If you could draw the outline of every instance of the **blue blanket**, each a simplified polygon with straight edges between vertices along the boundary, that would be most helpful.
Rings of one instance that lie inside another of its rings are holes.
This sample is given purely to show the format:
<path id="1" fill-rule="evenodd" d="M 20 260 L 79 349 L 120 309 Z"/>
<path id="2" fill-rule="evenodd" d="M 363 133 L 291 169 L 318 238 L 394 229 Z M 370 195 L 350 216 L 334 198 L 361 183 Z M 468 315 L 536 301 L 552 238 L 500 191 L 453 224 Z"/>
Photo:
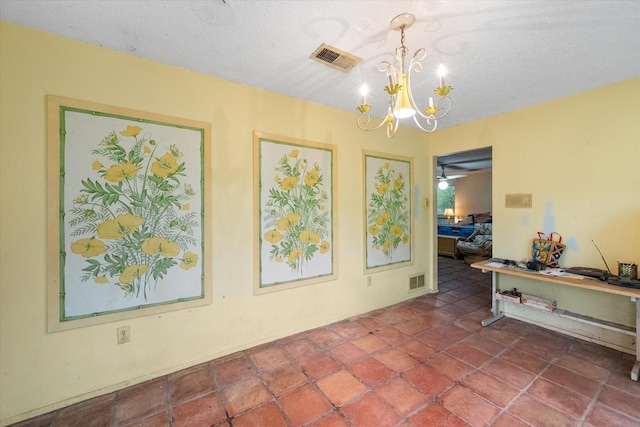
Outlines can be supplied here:
<path id="1" fill-rule="evenodd" d="M 438 225 L 438 229 L 437 234 L 447 236 L 454 236 L 458 237 L 465 238 L 469 237 L 474 231 L 474 225 L 463 225 L 459 226 L 455 225 Z"/>

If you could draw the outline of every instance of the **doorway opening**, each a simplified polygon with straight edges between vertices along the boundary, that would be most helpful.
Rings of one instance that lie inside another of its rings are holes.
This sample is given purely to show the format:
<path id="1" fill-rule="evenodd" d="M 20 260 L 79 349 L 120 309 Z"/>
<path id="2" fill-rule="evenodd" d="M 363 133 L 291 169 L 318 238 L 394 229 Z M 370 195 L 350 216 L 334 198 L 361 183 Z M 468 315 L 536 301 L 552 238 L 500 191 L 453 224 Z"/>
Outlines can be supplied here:
<path id="1" fill-rule="evenodd" d="M 435 261 L 440 272 L 440 259 L 452 259 L 467 264 L 485 257 L 490 257 L 491 247 L 479 254 L 469 253 L 463 253 L 459 248 L 466 246 L 457 244 L 468 239 L 476 230 L 478 223 L 487 224 L 484 229 L 492 230 L 492 147 L 483 148 L 440 155 L 434 157 L 434 164 L 436 172 L 435 179 L 437 183 L 434 190 L 435 210 L 435 232 L 436 246 Z M 438 288 L 440 280 L 438 276 Z"/>

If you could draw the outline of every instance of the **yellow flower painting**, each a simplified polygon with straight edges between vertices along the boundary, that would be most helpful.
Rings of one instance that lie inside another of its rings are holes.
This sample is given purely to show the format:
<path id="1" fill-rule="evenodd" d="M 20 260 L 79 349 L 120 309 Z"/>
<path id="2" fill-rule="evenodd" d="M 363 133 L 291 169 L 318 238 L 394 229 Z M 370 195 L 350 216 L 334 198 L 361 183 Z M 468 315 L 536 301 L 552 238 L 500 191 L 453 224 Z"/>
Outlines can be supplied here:
<path id="1" fill-rule="evenodd" d="M 408 261 L 410 257 L 410 234 L 411 216 L 408 208 L 410 199 L 410 190 L 407 185 L 408 174 L 410 173 L 410 163 L 397 160 L 390 161 L 381 157 L 370 155 L 365 155 L 365 162 L 367 169 L 367 204 L 366 208 L 367 254 L 367 267 L 374 267 L 402 261 Z M 397 252 L 401 249 L 402 255 Z"/>
<path id="2" fill-rule="evenodd" d="M 73 198 L 73 207 L 66 215 L 72 240 L 68 243 L 68 257 L 79 257 L 84 263 L 81 280 L 87 286 L 118 286 L 124 298 L 134 298 L 146 301 L 162 279 L 173 269 L 177 272 L 198 266 L 198 255 L 193 252 L 200 229 L 200 213 L 192 210 L 190 200 L 197 195 L 191 183 L 180 182 L 186 177 L 187 165 L 183 158 L 183 148 L 176 144 L 159 145 L 143 125 L 127 125 L 98 140 L 86 169 L 91 175 L 81 179 L 78 195 Z"/>
<path id="3" fill-rule="evenodd" d="M 317 276 L 323 273 L 314 271 L 319 265 L 331 272 L 332 258 L 331 260 L 332 222 L 329 195 L 331 191 L 331 175 L 327 176 L 326 165 L 319 161 L 317 150 L 304 146 L 281 145 L 269 142 L 269 147 L 274 153 L 270 163 L 264 166 L 263 183 L 268 184 L 261 200 L 261 219 L 262 229 L 261 238 L 262 262 L 263 278 L 272 273 L 276 283 L 303 279 L 309 274 Z M 270 280 L 264 279 L 260 286 L 271 286 Z"/>

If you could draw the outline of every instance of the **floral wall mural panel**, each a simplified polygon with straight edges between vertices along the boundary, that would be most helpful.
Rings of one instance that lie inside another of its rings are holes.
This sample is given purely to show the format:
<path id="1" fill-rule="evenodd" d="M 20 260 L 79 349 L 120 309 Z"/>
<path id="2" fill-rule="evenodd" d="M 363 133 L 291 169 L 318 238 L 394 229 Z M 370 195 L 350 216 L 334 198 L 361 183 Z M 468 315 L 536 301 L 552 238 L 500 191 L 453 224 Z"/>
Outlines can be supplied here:
<path id="1" fill-rule="evenodd" d="M 258 244 L 258 291 L 270 288 L 306 284 L 309 280 L 322 281 L 335 277 L 334 250 L 335 225 L 333 218 L 335 197 L 334 186 L 335 149 L 331 146 L 282 137 L 256 133 L 254 137 L 257 181 L 257 205 L 259 209 L 259 219 L 257 224 Z"/>
<path id="2" fill-rule="evenodd" d="M 413 220 L 411 212 L 412 200 L 412 159 L 372 152 L 364 151 L 363 157 L 365 180 L 365 210 L 364 214 L 365 230 L 365 270 L 399 265 L 410 262 L 412 258 L 412 234 Z"/>
<path id="3" fill-rule="evenodd" d="M 205 247 L 204 243 L 205 183 L 205 128 L 186 126 L 182 124 L 143 118 L 144 112 L 134 116 L 103 112 L 114 107 L 87 106 L 99 109 L 85 109 L 67 105 L 74 102 L 62 102 L 57 106 L 59 133 L 58 155 L 59 185 L 58 191 L 59 219 L 59 321 L 63 322 L 145 308 L 165 306 L 162 311 L 169 309 L 166 305 L 193 300 L 211 301 L 205 294 Z M 50 169 L 53 157 L 50 152 Z"/>

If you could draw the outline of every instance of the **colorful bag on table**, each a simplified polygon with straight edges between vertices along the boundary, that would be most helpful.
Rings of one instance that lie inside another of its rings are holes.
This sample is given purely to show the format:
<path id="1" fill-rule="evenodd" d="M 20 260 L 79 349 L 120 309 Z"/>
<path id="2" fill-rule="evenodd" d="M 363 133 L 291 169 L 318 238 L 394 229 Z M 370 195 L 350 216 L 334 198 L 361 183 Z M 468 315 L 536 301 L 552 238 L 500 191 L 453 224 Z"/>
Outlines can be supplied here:
<path id="1" fill-rule="evenodd" d="M 562 244 L 562 237 L 557 232 L 553 232 L 548 236 L 541 232 L 538 232 L 538 239 L 533 239 L 532 246 L 532 258 L 534 261 L 538 261 L 548 266 L 554 267 L 558 267 L 560 258 L 566 248 L 566 245 Z M 554 235 L 558 236 L 558 241 L 554 240 Z"/>

